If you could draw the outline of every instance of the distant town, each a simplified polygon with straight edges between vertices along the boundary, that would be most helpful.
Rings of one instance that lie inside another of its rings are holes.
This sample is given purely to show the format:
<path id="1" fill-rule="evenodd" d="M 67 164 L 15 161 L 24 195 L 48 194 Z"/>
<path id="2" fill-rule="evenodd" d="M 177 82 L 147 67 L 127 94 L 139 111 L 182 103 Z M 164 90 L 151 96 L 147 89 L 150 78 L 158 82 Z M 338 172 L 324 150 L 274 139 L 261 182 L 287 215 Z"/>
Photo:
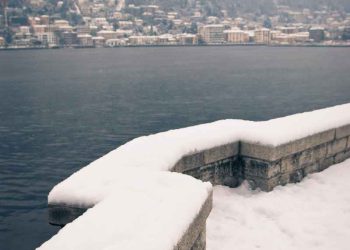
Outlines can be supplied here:
<path id="1" fill-rule="evenodd" d="M 195 1 L 191 8 L 185 10 L 164 8 L 158 5 L 145 5 L 127 4 L 124 0 L 110 1 L 97 0 L 57 1 L 29 0 L 20 5 L 10 4 L 5 0 L 1 0 L 0 31 L 0 49 L 55 48 L 86 48 L 136 46 L 168 46 L 223 45 L 260 45 L 283 46 L 350 46 L 350 13 L 339 10 L 330 9 L 326 6 L 322 6 L 317 10 L 302 8 L 298 9 L 283 5 L 278 5 L 276 13 L 272 15 L 252 13 L 246 13 L 236 16 L 230 15 L 228 10 L 220 9 L 218 13 L 213 13 L 209 15 L 203 11 L 203 1 Z"/>

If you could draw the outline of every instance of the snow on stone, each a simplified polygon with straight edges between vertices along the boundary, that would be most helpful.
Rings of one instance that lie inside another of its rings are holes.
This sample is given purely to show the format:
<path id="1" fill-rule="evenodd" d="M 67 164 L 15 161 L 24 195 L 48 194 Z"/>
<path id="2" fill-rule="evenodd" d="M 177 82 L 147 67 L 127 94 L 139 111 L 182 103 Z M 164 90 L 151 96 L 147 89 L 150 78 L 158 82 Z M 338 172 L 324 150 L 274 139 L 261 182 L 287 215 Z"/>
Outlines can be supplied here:
<path id="1" fill-rule="evenodd" d="M 211 123 L 174 130 L 137 138 L 125 144 L 83 168 L 53 188 L 49 195 L 49 203 L 71 203 L 85 205 L 94 205 L 103 198 L 108 189 L 103 183 L 111 183 L 119 181 L 126 172 L 132 169 L 139 172 L 142 168 L 145 172 L 153 171 L 170 170 L 182 156 L 198 151 L 240 140 L 272 145 L 278 145 L 333 128 L 339 127 L 350 123 L 350 103 L 329 108 L 313 111 L 261 122 L 256 122 L 240 120 L 223 120 Z M 86 195 L 82 194 L 81 187 L 86 187 Z M 78 195 L 72 195 L 77 191 Z"/>
<path id="2" fill-rule="evenodd" d="M 334 107 L 261 122 L 257 122 L 238 120 L 225 120 L 136 138 L 88 165 L 54 187 L 48 198 L 50 204 L 58 204 L 77 207 L 95 207 L 72 223 L 68 225 L 49 241 L 43 245 L 42 249 L 68 249 L 66 245 L 62 247 L 63 242 L 72 241 L 73 249 L 88 249 L 107 241 L 106 246 L 121 249 L 144 249 L 149 246 L 153 249 L 164 249 L 174 243 L 185 228 L 185 221 L 189 222 L 197 213 L 193 213 L 203 201 L 205 195 L 195 187 L 200 181 L 190 180 L 191 177 L 180 177 L 174 173 L 166 173 L 185 155 L 198 151 L 240 140 L 272 145 L 278 145 L 330 129 L 350 124 L 350 103 Z M 145 235 L 137 235 L 144 244 L 141 248 L 136 247 L 133 234 L 134 226 L 140 226 Z M 154 220 L 154 226 L 161 229 L 162 238 L 156 237 L 157 230 L 146 223 Z M 147 215 L 145 224 L 137 225 L 137 219 Z M 184 189 L 179 191 L 181 178 L 185 178 Z M 150 245 L 146 240 L 154 239 L 156 245 Z M 157 201 L 165 201 L 157 210 Z M 167 217 L 165 213 L 169 214 L 174 213 L 176 217 Z M 124 229 L 117 228 L 118 224 L 127 229 L 124 235 Z M 176 205 L 187 200 L 186 206 Z M 288 235 L 290 228 L 285 228 L 285 234 Z M 186 220 L 178 220 L 178 216 L 183 216 Z M 240 210 L 244 212 L 248 208 L 243 206 Z M 266 236 L 265 232 L 261 232 L 261 237 Z M 130 219 L 131 223 L 127 219 L 123 220 L 124 216 Z M 276 208 L 282 204 L 275 203 Z M 272 213 L 265 216 L 276 216 Z M 284 217 L 280 214 L 276 214 L 280 218 Z M 228 218 L 234 218 L 232 213 Z M 114 239 L 115 231 L 118 236 Z M 152 185 L 153 181 L 159 185 Z M 290 209 L 294 205 L 289 203 Z M 256 197 L 265 197 L 263 194 Z M 262 215 L 265 210 L 259 211 Z M 240 204 L 238 200 L 233 202 Z M 128 242 L 124 241 L 129 237 Z"/>
<path id="3" fill-rule="evenodd" d="M 350 160 L 328 168 L 322 172 L 310 175 L 304 179 L 301 183 L 288 185 L 283 187 L 276 187 L 273 191 L 268 193 L 250 190 L 244 185 L 236 189 L 231 189 L 218 185 L 214 189 L 214 202 L 213 209 L 207 221 L 207 250 L 230 250 L 234 249 L 247 250 L 255 249 L 278 250 L 298 250 L 302 249 L 313 250 L 328 250 L 332 249 L 343 250 L 349 250 L 350 230 Z"/>
<path id="4" fill-rule="evenodd" d="M 101 182 L 94 182 L 91 187 L 78 185 L 73 188 L 89 189 L 79 193 L 79 190 L 73 189 L 73 194 L 66 194 L 72 198 L 92 192 L 92 197 L 98 197 L 100 202 L 74 221 L 68 224 L 38 249 L 43 250 L 49 249 L 70 250 L 82 249 L 87 250 L 102 250 L 115 249 L 132 250 L 136 249 L 151 250 L 172 250 L 187 229 L 194 218 L 199 212 L 208 195 L 212 190 L 211 184 L 202 182 L 189 176 L 169 172 L 133 173 L 129 172 L 125 175 L 119 175 L 116 181 L 105 180 Z M 97 184 L 103 186 L 103 191 L 97 189 L 99 193 L 94 193 Z"/>

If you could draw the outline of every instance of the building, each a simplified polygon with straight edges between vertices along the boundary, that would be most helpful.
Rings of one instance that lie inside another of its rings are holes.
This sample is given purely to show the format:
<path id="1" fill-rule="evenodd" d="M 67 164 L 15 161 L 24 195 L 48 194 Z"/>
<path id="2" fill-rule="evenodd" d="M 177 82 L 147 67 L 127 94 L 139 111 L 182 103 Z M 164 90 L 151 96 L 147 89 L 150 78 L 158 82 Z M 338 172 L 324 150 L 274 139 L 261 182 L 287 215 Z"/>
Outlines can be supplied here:
<path id="1" fill-rule="evenodd" d="M 2 37 L 0 37 L 0 47 L 6 46 L 5 45 L 5 39 Z"/>
<path id="2" fill-rule="evenodd" d="M 199 28 L 199 32 L 200 38 L 204 43 L 211 44 L 222 44 L 224 41 L 224 26 L 219 24 L 213 24 L 211 25 L 206 25 Z"/>
<path id="3" fill-rule="evenodd" d="M 248 43 L 249 41 L 249 35 L 248 33 L 241 30 L 235 29 L 231 29 L 233 30 L 225 30 L 224 33 L 225 41 L 228 43 Z"/>
<path id="4" fill-rule="evenodd" d="M 260 44 L 269 44 L 270 40 L 270 30 L 266 28 L 263 28 L 255 30 L 254 35 L 254 39 L 255 43 Z"/>
<path id="5" fill-rule="evenodd" d="M 325 31 L 323 27 L 313 27 L 309 29 L 310 39 L 314 41 L 315 42 L 320 42 L 324 40 L 325 38 Z"/>
<path id="6" fill-rule="evenodd" d="M 106 46 L 110 47 L 114 47 L 125 46 L 126 45 L 126 41 L 123 39 L 108 39 L 110 40 L 106 40 L 105 45 L 106 43 Z"/>
<path id="7" fill-rule="evenodd" d="M 53 46 L 58 44 L 57 36 L 56 36 L 54 32 L 44 32 L 40 33 L 36 33 L 36 38 L 44 45 L 49 46 Z"/>
<path id="8" fill-rule="evenodd" d="M 95 37 L 92 37 L 94 47 L 103 47 L 105 43 L 105 41 L 104 37 L 100 37 L 99 36 Z"/>
<path id="9" fill-rule="evenodd" d="M 177 42 L 173 35 L 171 34 L 163 34 L 159 36 L 158 37 L 158 42 L 156 42 L 160 45 L 175 45 Z"/>
<path id="10" fill-rule="evenodd" d="M 80 46 L 85 47 L 92 47 L 93 45 L 93 43 L 92 36 L 88 34 L 81 34 L 77 35 L 78 42 Z"/>
<path id="11" fill-rule="evenodd" d="M 130 45 L 135 45 L 133 46 L 142 45 L 153 45 L 157 43 L 158 37 L 156 36 L 131 36 L 130 35 L 129 40 Z"/>
<path id="12" fill-rule="evenodd" d="M 49 26 L 47 25 L 34 25 L 32 26 L 34 33 L 42 33 L 49 32 Z"/>
<path id="13" fill-rule="evenodd" d="M 97 32 L 97 36 L 102 37 L 106 40 L 112 39 L 116 39 L 118 38 L 118 34 L 114 31 L 110 30 L 102 30 Z"/>
<path id="14" fill-rule="evenodd" d="M 198 36 L 194 34 L 190 34 L 184 33 L 186 34 L 179 34 L 177 37 L 177 39 L 180 45 L 194 45 L 198 44 Z"/>
<path id="15" fill-rule="evenodd" d="M 66 46 L 70 47 L 74 45 L 78 44 L 78 42 L 77 33 L 75 32 L 71 32 L 67 31 L 62 33 L 64 44 Z"/>

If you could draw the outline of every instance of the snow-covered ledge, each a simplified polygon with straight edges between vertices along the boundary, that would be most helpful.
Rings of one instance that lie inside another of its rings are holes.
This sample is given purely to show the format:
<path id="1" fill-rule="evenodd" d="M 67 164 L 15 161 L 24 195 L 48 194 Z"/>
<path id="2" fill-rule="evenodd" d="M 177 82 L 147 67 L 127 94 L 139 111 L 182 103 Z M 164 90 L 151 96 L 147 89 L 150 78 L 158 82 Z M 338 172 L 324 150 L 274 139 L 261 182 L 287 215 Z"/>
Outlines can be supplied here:
<path id="1" fill-rule="evenodd" d="M 329 166 L 350 157 L 350 103 L 329 108 L 261 122 L 237 120 L 225 120 L 156 134 L 137 138 L 129 142 L 90 164 L 54 187 L 49 196 L 50 223 L 62 225 L 67 224 L 82 214 L 78 219 L 64 227 L 57 235 L 42 245 L 41 249 L 190 249 L 205 249 L 205 220 L 211 210 L 211 185 L 188 176 L 167 171 L 179 172 L 193 176 L 204 181 L 231 186 L 237 186 L 246 178 L 253 187 L 268 191 L 277 185 L 300 181 L 308 173 L 320 171 Z"/>

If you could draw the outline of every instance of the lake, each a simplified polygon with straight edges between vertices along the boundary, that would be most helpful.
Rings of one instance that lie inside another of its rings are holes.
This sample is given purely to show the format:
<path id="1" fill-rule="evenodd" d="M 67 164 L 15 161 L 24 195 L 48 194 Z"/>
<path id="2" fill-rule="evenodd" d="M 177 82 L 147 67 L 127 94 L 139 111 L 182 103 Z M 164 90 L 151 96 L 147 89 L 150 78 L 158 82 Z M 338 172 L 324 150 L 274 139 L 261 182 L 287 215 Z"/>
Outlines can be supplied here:
<path id="1" fill-rule="evenodd" d="M 228 118 L 256 120 L 263 120 L 350 102 L 350 48 L 319 48 L 265 47 L 261 46 L 239 47 L 179 47 L 92 49 L 33 50 L 23 51 L 0 51 L 0 249 L 33 249 L 56 233 L 59 229 L 47 223 L 47 195 L 53 186 L 77 170 L 129 140 L 142 135 Z"/>

